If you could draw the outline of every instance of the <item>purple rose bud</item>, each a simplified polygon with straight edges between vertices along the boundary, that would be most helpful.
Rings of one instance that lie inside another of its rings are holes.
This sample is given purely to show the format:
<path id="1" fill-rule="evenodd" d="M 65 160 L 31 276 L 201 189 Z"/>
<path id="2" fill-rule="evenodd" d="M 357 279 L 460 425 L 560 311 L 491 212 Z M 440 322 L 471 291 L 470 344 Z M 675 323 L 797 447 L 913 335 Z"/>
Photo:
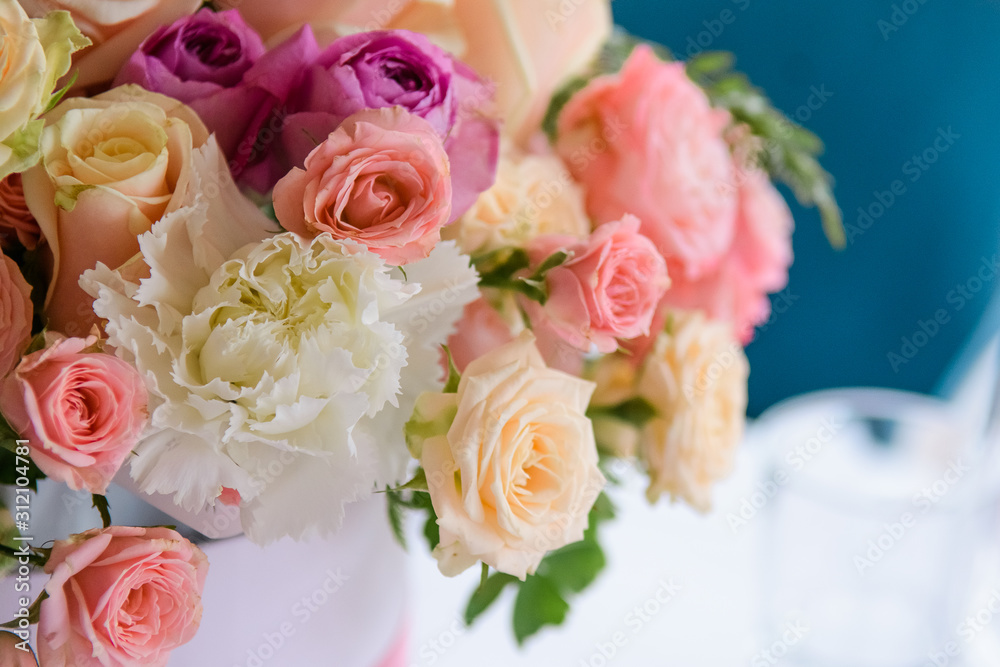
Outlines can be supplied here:
<path id="1" fill-rule="evenodd" d="M 345 117 L 363 109 L 400 106 L 428 121 L 443 138 L 454 124 L 457 111 L 457 101 L 453 89 L 453 79 L 456 75 L 451 57 L 420 34 L 399 30 L 356 34 L 335 40 L 320 56 L 316 64 L 321 70 L 314 68 L 308 104 L 311 109 L 328 109 Z"/>
<path id="2" fill-rule="evenodd" d="M 236 10 L 218 12 L 202 9 L 193 15 L 182 18 L 170 25 L 157 30 L 144 41 L 118 74 L 114 85 L 136 83 L 149 90 L 167 95 L 188 104 L 215 134 L 224 153 L 232 159 L 237 145 L 247 133 L 255 133 L 262 116 L 261 108 L 270 102 L 267 92 L 246 82 L 256 62 L 266 53 L 259 35 L 246 25 Z"/>
<path id="3" fill-rule="evenodd" d="M 149 57 L 155 58 L 182 81 L 196 81 L 209 82 L 228 87 L 240 83 L 242 76 L 265 51 L 259 36 L 245 24 L 235 10 L 217 13 L 202 9 L 192 17 L 188 17 L 157 31 L 141 45 L 139 50 Z"/>
<path id="4" fill-rule="evenodd" d="M 452 220 L 457 219 L 494 180 L 499 148 L 499 125 L 489 112 L 493 99 L 493 90 L 469 68 L 419 34 L 403 30 L 360 33 L 336 39 L 306 67 L 282 111 L 280 136 L 270 137 L 269 148 L 244 174 L 244 182 L 262 192 L 269 190 L 277 180 L 293 167 L 302 167 L 307 155 L 349 116 L 364 109 L 399 106 L 429 122 L 443 141 L 451 163 L 452 189 Z M 296 37 L 300 39 L 312 38 L 307 25 Z"/>

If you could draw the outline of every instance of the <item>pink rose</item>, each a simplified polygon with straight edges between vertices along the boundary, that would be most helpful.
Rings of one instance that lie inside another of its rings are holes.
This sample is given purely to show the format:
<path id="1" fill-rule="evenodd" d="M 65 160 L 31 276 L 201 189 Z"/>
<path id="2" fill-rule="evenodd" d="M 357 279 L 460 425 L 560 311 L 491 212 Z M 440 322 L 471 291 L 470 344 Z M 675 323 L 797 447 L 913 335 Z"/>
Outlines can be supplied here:
<path id="1" fill-rule="evenodd" d="M 93 529 L 55 543 L 44 572 L 52 575 L 44 588 L 49 597 L 42 602 L 38 632 L 39 661 L 47 667 L 132 667 L 136 665 L 159 667 L 166 665 L 170 651 L 190 640 L 197 631 L 202 615 L 201 598 L 209 563 L 200 549 L 172 529 L 112 526 L 105 529 Z"/>
<path id="2" fill-rule="evenodd" d="M 28 250 L 34 250 L 39 243 L 41 234 L 37 223 L 29 210 L 25 201 L 20 173 L 14 173 L 0 180 L 0 242 L 6 248 L 14 239 Z"/>
<path id="3" fill-rule="evenodd" d="M 512 341 L 514 336 L 510 325 L 497 310 L 484 298 L 482 297 L 466 306 L 453 334 L 447 340 L 454 364 L 461 373 L 468 364 L 487 353 Z"/>
<path id="4" fill-rule="evenodd" d="M 83 351 L 96 343 L 96 338 L 66 338 L 50 333 L 47 337 L 48 347 L 24 357 L 12 375 L 4 382 L 0 396 L 0 407 L 12 426 L 28 440 L 32 459 L 47 476 L 66 483 L 73 490 L 85 489 L 91 493 L 103 494 L 111 480 L 135 444 L 146 423 L 147 392 L 138 371 L 127 363 L 109 354 Z"/>
<path id="5" fill-rule="evenodd" d="M 549 295 L 545 306 L 526 300 L 525 306 L 534 324 L 543 321 L 567 343 L 577 349 L 587 351 L 594 345 L 605 354 L 618 349 L 618 339 L 628 339 L 648 334 L 657 305 L 670 283 L 665 262 L 651 241 L 640 233 L 640 221 L 633 216 L 627 214 L 622 220 L 599 226 L 587 241 L 566 243 L 563 237 L 542 236 L 534 240 L 527 248 L 536 266 L 554 252 L 563 249 L 571 253 L 571 259 L 548 272 L 545 279 Z"/>
<path id="6" fill-rule="evenodd" d="M 665 296 L 663 307 L 705 311 L 711 318 L 731 323 L 740 341 L 745 345 L 753 339 L 755 327 L 767 319 L 770 312 L 768 293 L 779 291 L 787 284 L 789 267 L 792 261 L 791 235 L 794 222 L 787 204 L 764 172 L 755 169 L 740 172 L 741 181 L 738 193 L 739 206 L 734 241 L 716 269 L 696 280 L 678 279 Z"/>
<path id="7" fill-rule="evenodd" d="M 642 232 L 652 240 L 668 262 L 672 276 L 693 279 L 714 268 L 731 243 L 734 231 L 736 204 L 732 160 L 722 133 L 730 119 L 727 112 L 712 109 L 704 92 L 686 77 L 683 63 L 663 63 L 648 46 L 638 46 L 617 75 L 598 77 L 570 99 L 559 117 L 557 148 L 573 175 L 586 187 L 588 211 L 598 224 L 619 219 L 626 213 L 634 213 L 642 222 Z"/>
<path id="8" fill-rule="evenodd" d="M 305 170 L 295 168 L 277 183 L 274 190 L 274 207 L 277 218 L 284 228 L 310 238 L 326 231 L 338 239 L 352 239 L 364 245 L 390 263 L 399 265 L 425 258 L 440 239 L 440 228 L 449 221 L 451 209 L 451 186 L 449 161 L 438 135 L 428 122 L 397 107 L 358 112 L 351 116 L 305 159 Z"/>
<path id="9" fill-rule="evenodd" d="M 25 280 L 17 264 L 11 259 L 0 252 L 0 377 L 5 376 L 17 363 L 21 353 L 30 339 L 33 315 L 33 307 L 30 297 L 31 288 Z"/>

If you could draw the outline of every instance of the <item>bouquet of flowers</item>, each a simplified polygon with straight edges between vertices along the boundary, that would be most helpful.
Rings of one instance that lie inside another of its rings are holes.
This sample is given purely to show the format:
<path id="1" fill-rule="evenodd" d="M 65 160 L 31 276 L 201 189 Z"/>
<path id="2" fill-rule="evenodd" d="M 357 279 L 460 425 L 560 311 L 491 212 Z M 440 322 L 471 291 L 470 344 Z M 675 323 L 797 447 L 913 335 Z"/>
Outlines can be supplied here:
<path id="1" fill-rule="evenodd" d="M 104 495 L 113 479 L 143 495 L 166 495 L 181 520 L 230 510 L 248 539 L 260 544 L 334 533 L 351 503 L 381 493 L 399 538 L 405 512 L 422 513 L 429 545 L 445 576 L 479 565 L 483 574 L 465 613 L 470 623 L 508 587 L 517 589 L 514 628 L 518 641 L 565 618 L 568 598 L 590 584 L 604 565 L 598 528 L 615 514 L 604 486 L 615 481 L 609 462 L 632 461 L 648 473 L 650 503 L 664 496 L 707 510 L 713 483 L 729 471 L 744 422 L 748 365 L 742 349 L 769 314 L 768 294 L 784 287 L 791 259 L 792 215 L 770 179 L 782 179 L 805 202 L 820 206 L 831 241 L 839 243 L 839 218 L 814 135 L 788 121 L 717 52 L 679 63 L 662 49 L 613 31 L 607 0 L 528 3 L 517 0 L 242 2 L 183 0 L 111 3 L 88 0 L 0 0 L 0 437 L 0 480 L 6 487 L 2 561 L 17 582 L 38 566 L 51 578 L 34 601 L 24 596 L 0 646 L 0 661 L 29 661 L 28 627 L 35 622 L 41 665 L 160 665 L 197 631 L 208 564 L 202 551 L 172 527 L 116 526 Z M 91 494 L 104 524 L 43 546 L 31 543 L 32 490 L 45 477 Z"/>

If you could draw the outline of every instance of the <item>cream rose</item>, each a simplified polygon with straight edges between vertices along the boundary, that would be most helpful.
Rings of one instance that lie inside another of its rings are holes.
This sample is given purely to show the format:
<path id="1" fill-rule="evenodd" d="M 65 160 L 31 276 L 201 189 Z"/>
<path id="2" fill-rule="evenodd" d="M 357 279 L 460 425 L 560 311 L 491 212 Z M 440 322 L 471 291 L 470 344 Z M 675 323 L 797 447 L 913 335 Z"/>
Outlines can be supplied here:
<path id="1" fill-rule="evenodd" d="M 464 251 L 471 254 L 483 253 L 509 246 L 522 247 L 537 236 L 553 234 L 586 238 L 590 231 L 590 222 L 585 211 L 582 191 L 561 162 L 552 152 L 538 153 L 524 153 L 506 141 L 503 146 L 495 184 L 480 196 L 472 208 L 457 221 L 444 229 L 442 233 L 443 238 L 456 240 Z"/>
<path id="2" fill-rule="evenodd" d="M 31 20 L 18 2 L 0 2 L 0 179 L 29 167 L 38 160 L 38 142 L 43 122 L 36 119 L 48 106 L 57 80 L 69 70 L 70 54 L 90 43 L 79 32 L 66 12 L 54 12 L 43 18 Z"/>
<path id="3" fill-rule="evenodd" d="M 443 573 L 451 577 L 480 560 L 500 571 L 522 578 L 534 572 L 547 552 L 582 539 L 590 509 L 606 482 L 600 472 L 591 422 L 585 415 L 593 384 L 546 367 L 528 331 L 515 340 L 468 364 L 455 394 L 425 394 L 418 400 L 411 425 L 426 424 L 409 433 L 439 433 L 428 438 L 410 437 L 411 451 L 421 459 L 440 530 L 440 543 L 434 554 Z"/>
<path id="4" fill-rule="evenodd" d="M 54 10 L 67 10 L 75 23 L 91 42 L 92 46 L 81 53 L 74 63 L 79 73 L 75 86 L 83 88 L 112 81 L 123 65 L 136 50 L 141 42 L 161 26 L 169 25 L 179 18 L 193 13 L 201 4 L 201 0 L 18 0 L 30 16 L 37 17 Z"/>
<path id="5" fill-rule="evenodd" d="M 483 76 L 496 82 L 497 100 L 506 133 L 521 145 L 537 133 L 552 96 L 562 84 L 589 65 L 610 34 L 612 26 L 610 0 L 375 0 L 302 0 L 294 2 L 276 2 L 272 0 L 214 0 L 219 8 L 237 8 L 248 22 L 272 45 L 290 35 L 305 23 L 311 24 L 321 42 L 328 42 L 341 35 L 362 31 L 404 29 L 426 34 L 435 43 L 453 53 Z"/>
<path id="6" fill-rule="evenodd" d="M 50 328 L 72 336 L 84 336 L 97 320 L 91 309 L 92 300 L 77 286 L 80 275 L 100 262 L 117 269 L 139 251 L 138 236 L 148 231 L 156 220 L 179 207 L 187 194 L 192 150 L 206 143 L 208 132 L 195 113 L 178 101 L 134 86 L 122 86 L 92 98 L 68 98 L 47 114 L 47 125 L 42 137 L 43 162 L 23 174 L 24 197 L 53 253 L 53 276 L 44 305 Z"/>
<path id="7" fill-rule="evenodd" d="M 742 349 L 727 324 L 708 320 L 700 311 L 673 311 L 666 332 L 661 332 L 640 370 L 637 393 L 656 408 L 658 415 L 647 424 L 642 435 L 641 452 L 651 478 L 646 497 L 653 503 L 665 492 L 673 499 L 681 498 L 700 511 L 711 509 L 711 485 L 730 472 L 736 447 L 742 438 L 745 420 L 749 366 Z"/>

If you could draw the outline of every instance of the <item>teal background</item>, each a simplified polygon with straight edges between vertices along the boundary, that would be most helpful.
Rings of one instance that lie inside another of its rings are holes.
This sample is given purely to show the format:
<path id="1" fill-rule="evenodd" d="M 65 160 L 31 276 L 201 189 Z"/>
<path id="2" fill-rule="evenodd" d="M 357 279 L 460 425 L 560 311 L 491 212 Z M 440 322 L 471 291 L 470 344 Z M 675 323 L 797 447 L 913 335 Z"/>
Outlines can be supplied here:
<path id="1" fill-rule="evenodd" d="M 1000 3 L 993 0 L 916 0 L 904 3 L 867 0 L 690 0 L 685 3 L 613 0 L 615 21 L 634 34 L 666 44 L 680 58 L 702 47 L 734 51 L 738 67 L 767 92 L 776 106 L 821 136 L 828 145 L 822 164 L 836 177 L 836 192 L 848 224 L 858 226 L 858 207 L 868 208 L 899 179 L 906 190 L 842 252 L 832 251 L 821 232 L 818 215 L 791 202 L 797 227 L 794 237 L 795 262 L 790 274 L 789 293 L 795 300 L 763 329 L 747 350 L 751 362 L 750 411 L 753 415 L 784 397 L 827 387 L 870 385 L 939 392 L 950 367 L 979 323 L 984 322 L 995 278 L 967 299 L 953 289 L 975 277 L 982 260 L 1000 251 L 1000 134 L 996 127 L 1000 102 Z M 896 351 L 942 308 L 948 318 L 908 362 L 893 368 L 887 355 Z M 932 147 L 940 128 L 961 135 L 914 183 L 912 157 Z M 804 108 L 814 87 L 832 94 L 817 110 Z"/>

